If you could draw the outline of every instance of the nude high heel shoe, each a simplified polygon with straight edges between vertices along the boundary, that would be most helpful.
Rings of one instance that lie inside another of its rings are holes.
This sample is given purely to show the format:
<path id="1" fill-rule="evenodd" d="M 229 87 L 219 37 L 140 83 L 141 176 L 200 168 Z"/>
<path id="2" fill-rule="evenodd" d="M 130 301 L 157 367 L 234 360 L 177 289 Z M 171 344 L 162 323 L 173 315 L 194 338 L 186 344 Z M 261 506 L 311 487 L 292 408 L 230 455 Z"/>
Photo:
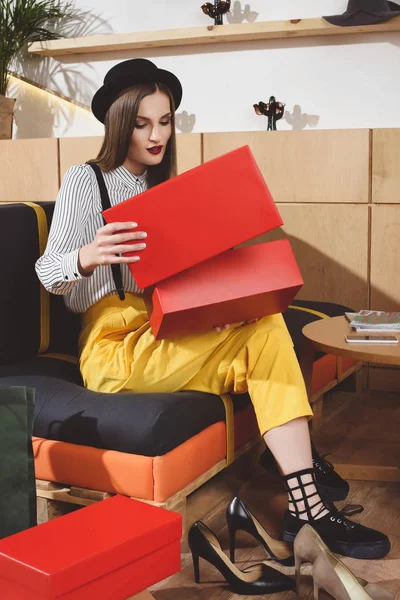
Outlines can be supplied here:
<path id="1" fill-rule="evenodd" d="M 305 524 L 297 535 L 294 542 L 295 568 L 296 592 L 300 596 L 301 572 L 301 565 L 304 563 L 309 563 L 314 564 L 318 556 L 322 552 L 329 552 L 329 549 L 320 536 L 313 527 L 308 524 Z M 364 588 L 368 583 L 367 581 L 360 579 L 360 583 Z"/>
<path id="2" fill-rule="evenodd" d="M 366 595 L 359 598 L 363 600 L 369 598 L 376 600 L 390 600 L 394 597 L 390 593 L 374 585 L 370 584 L 365 580 L 360 578 L 356 578 L 344 565 L 334 557 L 318 533 L 309 524 L 305 524 L 297 535 L 294 542 L 295 565 L 296 581 L 296 593 L 300 595 L 301 567 L 302 563 L 310 562 L 314 565 L 321 556 L 330 556 L 332 560 L 343 566 L 356 583 L 359 588 L 363 589 Z M 358 600 L 358 596 L 354 596 L 354 600 Z M 320 570 L 321 566 L 316 568 Z"/>
<path id="3" fill-rule="evenodd" d="M 366 587 L 363 587 L 354 575 L 342 562 L 329 552 L 321 552 L 317 558 L 313 566 L 314 594 L 314 599 L 319 600 L 319 593 L 322 588 L 337 600 L 385 600 L 389 598 L 394 598 L 392 595 L 384 590 L 376 589 L 373 595 L 368 592 Z"/>

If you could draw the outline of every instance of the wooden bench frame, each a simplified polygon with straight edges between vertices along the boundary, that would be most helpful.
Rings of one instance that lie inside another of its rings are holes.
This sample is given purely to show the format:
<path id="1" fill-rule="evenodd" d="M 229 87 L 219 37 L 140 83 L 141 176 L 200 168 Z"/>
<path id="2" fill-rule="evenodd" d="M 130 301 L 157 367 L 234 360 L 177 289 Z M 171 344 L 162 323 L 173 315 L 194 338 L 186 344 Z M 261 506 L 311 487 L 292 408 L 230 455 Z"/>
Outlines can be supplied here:
<path id="1" fill-rule="evenodd" d="M 339 384 L 348 379 L 348 390 L 357 393 L 366 388 L 366 371 L 362 362 L 358 362 L 354 365 L 345 371 L 343 371 L 342 364 L 342 357 L 338 356 L 336 358 L 337 367 L 336 369 L 337 377 L 330 382 L 311 396 L 310 402 L 312 406 L 314 414 L 314 418 L 311 422 L 311 431 L 315 431 L 322 424 L 323 416 L 323 407 L 324 395 Z"/>

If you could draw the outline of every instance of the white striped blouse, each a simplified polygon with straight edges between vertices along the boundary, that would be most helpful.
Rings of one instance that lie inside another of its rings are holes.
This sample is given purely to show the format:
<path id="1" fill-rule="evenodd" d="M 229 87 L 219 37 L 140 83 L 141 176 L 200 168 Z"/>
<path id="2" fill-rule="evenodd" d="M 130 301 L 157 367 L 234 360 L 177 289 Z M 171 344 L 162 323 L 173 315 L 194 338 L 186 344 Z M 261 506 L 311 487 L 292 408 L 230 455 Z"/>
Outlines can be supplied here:
<path id="1" fill-rule="evenodd" d="M 81 275 L 78 268 L 78 254 L 81 247 L 92 242 L 98 229 L 103 226 L 101 199 L 98 184 L 93 170 L 88 164 L 71 166 L 65 174 L 57 198 L 47 244 L 44 254 L 38 260 L 35 265 L 37 274 L 44 287 L 51 293 L 63 295 L 67 307 L 73 312 L 82 313 L 104 296 L 116 293 L 110 265 L 97 267 L 91 276 L 86 277 Z M 146 174 L 138 177 L 129 172 L 125 167 L 121 166 L 112 171 L 103 173 L 112 207 L 147 189 Z M 121 265 L 124 290 L 128 292 L 140 292 L 126 264 Z"/>

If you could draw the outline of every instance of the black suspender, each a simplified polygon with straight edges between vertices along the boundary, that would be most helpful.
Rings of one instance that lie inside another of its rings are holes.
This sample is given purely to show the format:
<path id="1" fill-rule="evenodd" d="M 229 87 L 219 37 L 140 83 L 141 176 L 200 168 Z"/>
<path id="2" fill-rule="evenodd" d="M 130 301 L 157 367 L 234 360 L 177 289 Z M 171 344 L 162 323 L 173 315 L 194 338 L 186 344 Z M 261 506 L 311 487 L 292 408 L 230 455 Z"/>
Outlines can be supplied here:
<path id="1" fill-rule="evenodd" d="M 104 180 L 102 173 L 98 165 L 92 162 L 87 163 L 94 171 L 96 176 L 100 191 L 102 207 L 103 211 L 111 207 L 110 199 Z M 116 290 L 121 301 L 125 299 L 125 296 L 122 279 L 121 264 L 111 264 L 112 273 L 115 286 Z M 106 222 L 103 217 L 104 225 Z"/>

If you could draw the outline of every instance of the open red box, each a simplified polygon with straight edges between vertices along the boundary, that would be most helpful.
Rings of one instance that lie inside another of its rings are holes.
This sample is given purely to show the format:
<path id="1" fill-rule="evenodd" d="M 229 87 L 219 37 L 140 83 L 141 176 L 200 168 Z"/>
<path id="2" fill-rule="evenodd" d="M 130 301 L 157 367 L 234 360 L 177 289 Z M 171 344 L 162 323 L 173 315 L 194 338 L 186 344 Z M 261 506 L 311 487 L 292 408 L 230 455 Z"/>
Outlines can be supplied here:
<path id="1" fill-rule="evenodd" d="M 231 324 L 285 311 L 304 283 L 288 239 L 281 240 L 229 250 L 161 282 L 146 291 L 144 296 L 153 333 L 156 339 L 179 337 L 186 334 L 210 330 L 216 325 Z"/>
<path id="2" fill-rule="evenodd" d="M 0 540 L 0 597 L 5 600 L 124 600 L 171 575 L 180 571 L 180 540 L 182 528 L 182 517 L 178 514 L 121 496 L 115 496 L 88 507 Z"/>
<path id="3" fill-rule="evenodd" d="M 248 146 L 244 146 L 207 162 L 103 212 L 106 223 L 119 222 L 138 222 L 137 230 L 147 232 L 146 248 L 140 252 L 141 261 L 128 265 L 139 288 L 145 288 L 237 245 L 282 225 L 282 220 L 260 171 Z"/>

